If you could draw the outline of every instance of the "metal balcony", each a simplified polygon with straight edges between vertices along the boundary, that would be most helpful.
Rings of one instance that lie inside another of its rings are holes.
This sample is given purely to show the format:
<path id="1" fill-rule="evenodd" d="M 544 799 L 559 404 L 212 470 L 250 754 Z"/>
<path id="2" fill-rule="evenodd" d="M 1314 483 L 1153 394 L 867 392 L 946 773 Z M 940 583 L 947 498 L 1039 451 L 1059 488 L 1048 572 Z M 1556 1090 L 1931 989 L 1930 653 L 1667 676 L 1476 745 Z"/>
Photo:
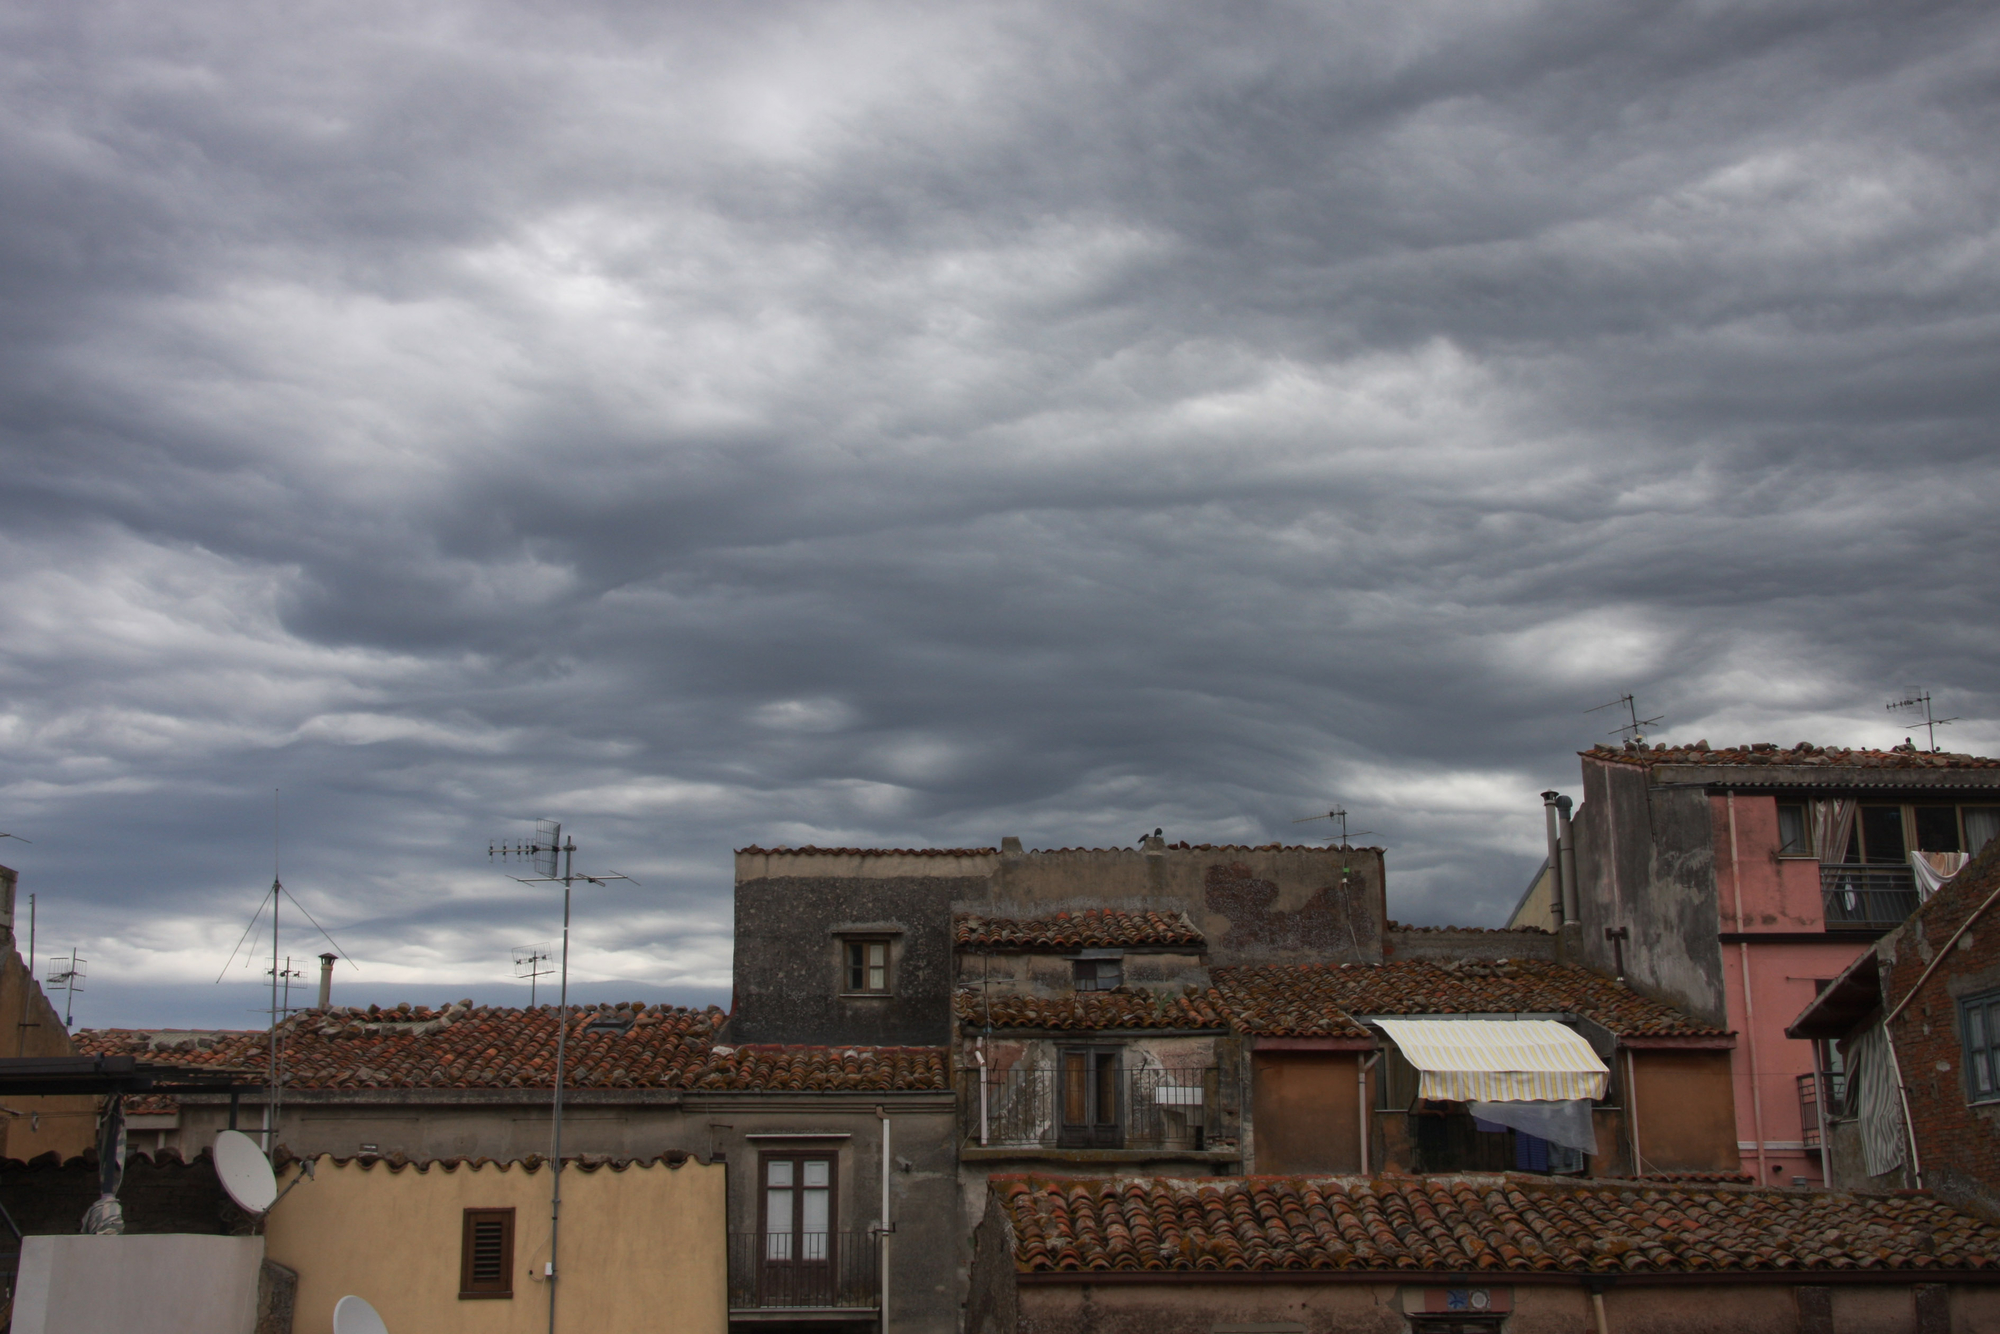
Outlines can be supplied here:
<path id="1" fill-rule="evenodd" d="M 728 1279 L 729 1305 L 732 1316 L 759 1312 L 788 1313 L 805 1318 L 818 1311 L 830 1314 L 874 1312 L 879 1294 L 879 1236 L 872 1230 L 770 1235 L 762 1232 L 730 1232 L 728 1238 Z"/>
<path id="2" fill-rule="evenodd" d="M 1213 1147 L 1220 1121 L 1218 1070 L 1213 1067 L 1093 1070 L 1084 1079 L 1068 1077 L 1063 1069 L 1017 1068 L 995 1073 L 975 1069 L 962 1072 L 961 1103 L 967 1144 L 994 1147 L 1153 1149 L 1205 1150 Z"/>
<path id="3" fill-rule="evenodd" d="M 1838 1073 L 1807 1074 L 1797 1075 L 1797 1083 L 1804 1147 L 1810 1151 L 1820 1151 L 1824 1145 L 1827 1122 L 1841 1105 L 1844 1094 L 1844 1076 Z"/>
<path id="4" fill-rule="evenodd" d="M 1900 924 L 1920 905 L 1913 873 L 1907 866 L 1846 863 L 1822 863 L 1820 867 L 1825 924 L 1829 928 L 1890 928 Z"/>

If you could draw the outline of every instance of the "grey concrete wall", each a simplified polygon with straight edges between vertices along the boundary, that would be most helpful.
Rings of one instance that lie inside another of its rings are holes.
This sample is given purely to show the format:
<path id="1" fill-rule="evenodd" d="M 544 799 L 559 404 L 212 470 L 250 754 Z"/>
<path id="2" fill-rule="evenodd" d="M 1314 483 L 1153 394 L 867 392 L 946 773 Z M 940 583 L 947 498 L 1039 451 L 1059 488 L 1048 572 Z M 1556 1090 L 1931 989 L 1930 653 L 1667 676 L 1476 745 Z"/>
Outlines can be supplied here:
<path id="1" fill-rule="evenodd" d="M 231 1237 L 183 1234 L 115 1236 L 29 1236 L 24 1243 L 11 1329 L 19 1334 L 253 1334 L 264 1246 L 262 1236 Z"/>
<path id="2" fill-rule="evenodd" d="M 722 1040 L 733 1043 L 936 1045 L 949 1041 L 952 974 L 951 902 L 984 882 L 953 876 L 795 876 L 741 880 L 736 885 L 732 1013 Z M 891 942 L 891 993 L 885 996 L 843 996 L 841 929 L 879 927 Z"/>
<path id="3" fill-rule="evenodd" d="M 1575 821 L 1583 964 L 1608 975 L 1615 970 L 1615 951 L 1604 935 L 1606 928 L 1627 927 L 1624 957 L 1627 985 L 1719 1028 L 1728 1024 L 1721 946 L 1719 942 L 1711 805 L 1700 788 L 1654 788 L 1640 767 L 1586 760 L 1583 767 L 1584 801 Z"/>

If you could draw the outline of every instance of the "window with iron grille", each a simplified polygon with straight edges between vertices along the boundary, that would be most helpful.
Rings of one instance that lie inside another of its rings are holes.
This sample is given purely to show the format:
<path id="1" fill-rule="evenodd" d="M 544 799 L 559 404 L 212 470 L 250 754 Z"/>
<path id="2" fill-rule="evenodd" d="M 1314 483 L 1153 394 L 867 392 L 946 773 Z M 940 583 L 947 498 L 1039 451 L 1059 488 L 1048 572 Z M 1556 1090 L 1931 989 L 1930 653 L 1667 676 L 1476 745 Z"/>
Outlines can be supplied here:
<path id="1" fill-rule="evenodd" d="M 2000 1101 L 2000 991 L 1990 991 L 1960 1001 L 1960 1029 L 1969 1100 L 1976 1103 Z"/>
<path id="2" fill-rule="evenodd" d="M 515 1210 L 511 1208 L 470 1208 L 463 1211 L 460 1299 L 512 1298 Z"/>

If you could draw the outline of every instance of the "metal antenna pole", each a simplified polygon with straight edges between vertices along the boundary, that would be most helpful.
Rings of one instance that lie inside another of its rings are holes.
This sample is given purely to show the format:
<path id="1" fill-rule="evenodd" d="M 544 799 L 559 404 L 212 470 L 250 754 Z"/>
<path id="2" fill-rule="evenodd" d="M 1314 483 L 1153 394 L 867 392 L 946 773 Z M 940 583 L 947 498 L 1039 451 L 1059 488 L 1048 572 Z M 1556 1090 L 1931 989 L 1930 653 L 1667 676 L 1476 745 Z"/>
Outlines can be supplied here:
<path id="1" fill-rule="evenodd" d="M 279 790 L 274 788 L 274 877 L 272 890 L 273 908 L 271 1008 L 269 1035 L 269 1071 L 267 1095 L 267 1121 L 264 1148 L 267 1156 L 274 1151 L 278 1120 L 278 1063 L 279 979 L 280 917 L 283 892 L 280 876 Z"/>
<path id="2" fill-rule="evenodd" d="M 547 1279 L 549 1291 L 549 1334 L 555 1334 L 558 1284 L 557 1253 L 559 1238 L 561 1204 L 560 1183 L 562 1168 L 562 1124 L 567 1028 L 567 958 L 570 932 L 574 839 L 565 838 L 561 851 L 563 858 L 564 913 L 562 934 L 558 1040 L 553 1105 L 551 1232 Z"/>

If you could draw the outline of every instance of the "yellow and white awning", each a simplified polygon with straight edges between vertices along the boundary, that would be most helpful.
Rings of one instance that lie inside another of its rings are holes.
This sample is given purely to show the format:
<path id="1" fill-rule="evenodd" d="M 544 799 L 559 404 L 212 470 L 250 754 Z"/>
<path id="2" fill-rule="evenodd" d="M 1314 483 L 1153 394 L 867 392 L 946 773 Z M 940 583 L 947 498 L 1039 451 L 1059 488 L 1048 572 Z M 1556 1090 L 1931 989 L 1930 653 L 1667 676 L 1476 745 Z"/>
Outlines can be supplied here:
<path id="1" fill-rule="evenodd" d="M 1572 1029 L 1552 1020 L 1499 1020 L 1377 1019 L 1379 1025 L 1421 1075 L 1420 1097 L 1438 1100 L 1496 1102 L 1595 1099 L 1604 1095 L 1608 1070 L 1589 1044 Z"/>

